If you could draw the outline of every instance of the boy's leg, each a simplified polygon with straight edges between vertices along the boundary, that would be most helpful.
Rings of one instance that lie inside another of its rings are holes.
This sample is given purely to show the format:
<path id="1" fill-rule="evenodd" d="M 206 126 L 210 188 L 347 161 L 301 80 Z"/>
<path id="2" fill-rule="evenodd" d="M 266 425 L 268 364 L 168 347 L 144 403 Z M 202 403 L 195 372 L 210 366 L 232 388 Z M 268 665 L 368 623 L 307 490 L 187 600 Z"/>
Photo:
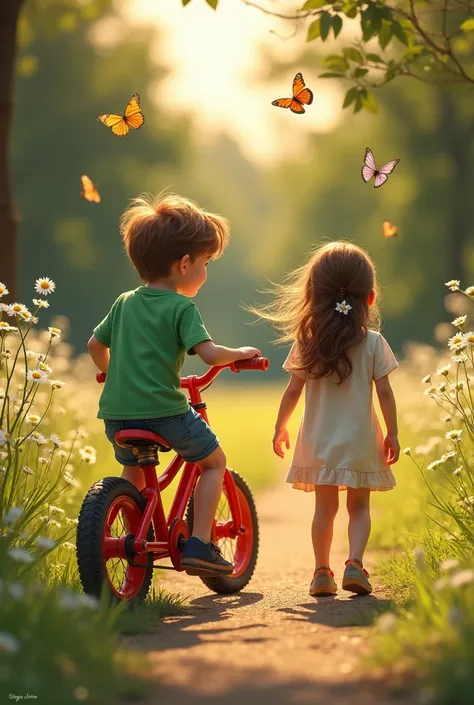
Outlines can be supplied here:
<path id="1" fill-rule="evenodd" d="M 315 494 L 315 512 L 312 525 L 312 539 L 315 558 L 315 569 L 322 567 L 330 567 L 330 552 L 333 536 L 333 528 L 334 520 L 338 510 L 339 504 L 339 490 L 337 486 L 321 485 L 316 487 Z"/>
<path id="2" fill-rule="evenodd" d="M 226 466 L 226 456 L 219 446 L 211 455 L 198 463 L 202 473 L 197 483 L 194 495 L 194 511 L 193 536 L 198 538 L 204 543 L 209 543 L 211 536 L 211 531 L 222 490 L 224 473 Z"/>
<path id="3" fill-rule="evenodd" d="M 129 481 L 140 491 L 145 488 L 145 481 L 144 474 L 141 468 L 137 466 L 129 466 L 123 465 L 122 477 Z"/>

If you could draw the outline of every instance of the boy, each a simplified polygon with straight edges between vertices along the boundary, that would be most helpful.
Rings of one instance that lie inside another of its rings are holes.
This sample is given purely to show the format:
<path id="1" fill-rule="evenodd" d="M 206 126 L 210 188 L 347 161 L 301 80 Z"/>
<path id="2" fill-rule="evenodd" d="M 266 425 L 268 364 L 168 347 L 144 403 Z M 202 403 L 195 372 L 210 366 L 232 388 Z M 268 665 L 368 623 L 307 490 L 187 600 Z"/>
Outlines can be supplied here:
<path id="1" fill-rule="evenodd" d="M 229 225 L 224 218 L 201 210 L 195 203 L 177 196 L 165 195 L 154 199 L 144 197 L 136 198 L 122 216 L 120 225 L 126 252 L 144 284 L 133 291 L 125 292 L 116 300 L 107 316 L 96 328 L 88 343 L 88 350 L 95 364 L 107 377 L 99 405 L 98 417 L 104 419 L 106 436 L 113 443 L 116 459 L 124 466 L 122 475 L 139 489 L 144 487 L 143 475 L 131 450 L 121 448 L 114 443 L 114 433 L 125 428 L 149 429 L 164 437 L 176 452 L 190 462 L 197 462 L 202 472 L 195 491 L 195 514 L 192 537 L 187 541 L 182 558 L 183 567 L 200 571 L 204 575 L 229 575 L 234 566 L 223 558 L 219 550 L 210 540 L 212 526 L 221 493 L 226 459 L 216 436 L 180 390 L 180 373 L 186 354 L 197 354 L 207 365 L 222 365 L 261 354 L 253 347 L 229 348 L 214 344 L 202 321 L 198 309 L 191 300 L 207 280 L 207 263 L 221 255 L 229 240 Z"/>

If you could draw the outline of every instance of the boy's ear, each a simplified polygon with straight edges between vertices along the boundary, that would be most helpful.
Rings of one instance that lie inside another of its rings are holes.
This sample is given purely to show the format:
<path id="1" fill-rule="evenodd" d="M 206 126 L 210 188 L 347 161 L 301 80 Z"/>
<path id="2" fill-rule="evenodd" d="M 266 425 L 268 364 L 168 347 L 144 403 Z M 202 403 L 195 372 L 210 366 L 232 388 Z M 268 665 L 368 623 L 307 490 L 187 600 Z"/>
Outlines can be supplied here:
<path id="1" fill-rule="evenodd" d="M 190 256 L 186 253 L 178 262 L 178 270 L 181 275 L 185 275 L 188 266 L 190 262 Z"/>
<path id="2" fill-rule="evenodd" d="M 372 306 L 375 300 L 375 292 L 376 291 L 372 290 L 371 291 L 368 298 L 368 305 L 371 306 Z"/>

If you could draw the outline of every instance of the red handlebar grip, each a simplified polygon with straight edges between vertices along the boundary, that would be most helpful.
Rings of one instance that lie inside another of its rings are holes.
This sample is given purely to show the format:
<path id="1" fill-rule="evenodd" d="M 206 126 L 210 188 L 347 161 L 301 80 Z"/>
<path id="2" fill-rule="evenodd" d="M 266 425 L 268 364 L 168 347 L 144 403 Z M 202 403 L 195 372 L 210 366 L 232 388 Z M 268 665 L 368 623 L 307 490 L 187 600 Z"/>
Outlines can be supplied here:
<path id="1" fill-rule="evenodd" d="M 106 373 L 102 372 L 98 372 L 96 376 L 96 382 L 100 384 L 105 383 L 106 377 Z"/>
<path id="2" fill-rule="evenodd" d="M 261 357 L 255 357 L 250 359 L 242 360 L 237 361 L 231 364 L 231 370 L 234 372 L 238 372 L 241 370 L 257 370 L 264 371 L 268 370 L 269 362 L 267 358 Z"/>

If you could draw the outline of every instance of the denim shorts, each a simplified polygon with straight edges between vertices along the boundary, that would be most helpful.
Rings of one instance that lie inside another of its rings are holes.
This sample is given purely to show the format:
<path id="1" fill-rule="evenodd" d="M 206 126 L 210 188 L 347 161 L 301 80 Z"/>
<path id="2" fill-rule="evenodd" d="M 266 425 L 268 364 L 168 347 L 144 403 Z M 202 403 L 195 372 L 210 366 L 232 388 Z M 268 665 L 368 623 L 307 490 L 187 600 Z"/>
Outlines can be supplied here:
<path id="1" fill-rule="evenodd" d="M 114 440 L 115 433 L 127 429 L 139 429 L 151 431 L 160 435 L 166 440 L 173 450 L 189 462 L 199 462 L 207 457 L 219 447 L 219 440 L 205 421 L 194 409 L 190 408 L 186 413 L 169 417 L 143 420 L 105 420 L 105 432 L 109 440 L 113 445 L 116 459 L 120 464 L 128 466 L 138 466 L 137 460 L 131 449 L 119 447 Z"/>

